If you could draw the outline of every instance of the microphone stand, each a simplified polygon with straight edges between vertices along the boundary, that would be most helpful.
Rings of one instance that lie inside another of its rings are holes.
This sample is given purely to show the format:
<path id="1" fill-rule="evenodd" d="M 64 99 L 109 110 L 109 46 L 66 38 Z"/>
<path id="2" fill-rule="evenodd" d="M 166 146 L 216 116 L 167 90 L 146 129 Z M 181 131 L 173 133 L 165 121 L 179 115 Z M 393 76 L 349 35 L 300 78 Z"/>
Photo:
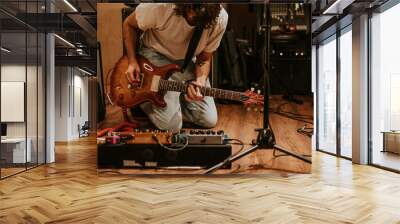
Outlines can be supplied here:
<path id="1" fill-rule="evenodd" d="M 264 77 L 264 110 L 263 127 L 255 129 L 256 132 L 258 132 L 257 138 L 253 146 L 236 155 L 232 156 L 228 158 L 224 161 L 206 170 L 203 174 L 209 174 L 216 170 L 245 156 L 259 149 L 270 150 L 276 150 L 296 158 L 310 164 L 312 163 L 311 159 L 276 144 L 275 137 L 269 121 L 270 111 L 269 113 L 270 82 L 269 77 L 270 79 L 269 71 L 270 73 L 270 38 L 271 22 L 270 3 L 264 3 L 263 8 L 261 15 L 261 23 L 258 24 L 259 28 L 259 32 L 262 37 L 262 48 L 261 59 Z"/>

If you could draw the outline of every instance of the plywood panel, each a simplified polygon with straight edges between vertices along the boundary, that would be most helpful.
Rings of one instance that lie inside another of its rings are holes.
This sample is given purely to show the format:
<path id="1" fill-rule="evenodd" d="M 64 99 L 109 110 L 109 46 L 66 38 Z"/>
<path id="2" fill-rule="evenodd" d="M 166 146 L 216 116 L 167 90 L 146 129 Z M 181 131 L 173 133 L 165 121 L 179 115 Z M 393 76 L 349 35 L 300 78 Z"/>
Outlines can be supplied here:
<path id="1" fill-rule="evenodd" d="M 123 4 L 111 3 L 97 3 L 97 39 L 100 43 L 101 46 L 103 70 L 104 75 L 103 77 L 105 87 L 107 84 L 106 79 L 108 73 L 113 67 L 117 61 L 123 54 L 122 24 L 122 9 L 127 6 Z"/>

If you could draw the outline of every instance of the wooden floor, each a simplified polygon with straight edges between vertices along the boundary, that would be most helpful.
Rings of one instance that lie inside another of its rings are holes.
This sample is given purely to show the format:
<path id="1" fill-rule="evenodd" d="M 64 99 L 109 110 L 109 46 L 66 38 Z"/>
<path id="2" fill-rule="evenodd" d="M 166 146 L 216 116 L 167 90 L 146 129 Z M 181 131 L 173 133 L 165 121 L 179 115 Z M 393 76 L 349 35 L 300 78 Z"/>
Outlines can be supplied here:
<path id="1" fill-rule="evenodd" d="M 37 165 L 38 164 L 34 163 L 29 164 L 29 162 L 26 166 L 24 165 L 19 164 L 18 167 L 5 167 L 1 168 L 1 178 L 3 178 L 23 172 L 29 169 L 32 169 L 36 167 Z"/>
<path id="2" fill-rule="evenodd" d="M 312 174 L 298 174 L 264 170 L 262 174 L 245 174 L 205 176 L 197 175 L 183 175 L 135 176 L 110 173 L 98 173 L 96 166 L 96 140 L 92 138 L 85 138 L 79 141 L 56 144 L 56 163 L 42 166 L 0 181 L 0 223 L 156 223 L 329 223 L 400 223 L 400 175 L 369 166 L 354 165 L 349 161 L 318 152 L 313 152 Z"/>
<path id="3" fill-rule="evenodd" d="M 57 163 L 40 167 L 0 181 L 0 223 L 175 223 L 386 223 L 400 223 L 400 175 L 368 166 L 353 165 L 350 161 L 337 158 L 323 153 L 313 152 L 313 161 L 312 174 L 297 174 L 273 171 L 269 173 L 257 174 L 198 176 L 135 176 L 107 174 L 98 174 L 95 163 L 96 149 L 94 138 L 87 138 L 80 141 L 57 145 Z"/>
<path id="4" fill-rule="evenodd" d="M 215 130 L 223 130 L 228 134 L 230 138 L 237 138 L 241 140 L 246 144 L 245 149 L 251 147 L 252 140 L 256 138 L 257 134 L 253 129 L 262 127 L 263 119 L 263 115 L 261 111 L 248 110 L 241 105 L 223 104 L 218 104 L 218 122 Z M 273 150 L 258 150 L 232 164 L 231 170 L 219 170 L 215 173 L 221 174 L 232 173 L 262 173 L 272 168 L 286 171 L 302 173 L 310 173 L 311 169 L 311 165 L 295 158 L 287 156 L 281 156 L 277 157 L 273 156 Z M 298 121 L 280 116 L 272 112 L 270 118 L 271 125 L 275 133 L 277 145 L 278 144 L 292 151 L 302 155 L 311 156 L 311 138 L 297 133 L 297 129 L 303 126 L 304 122 Z M 303 97 L 304 104 L 300 105 L 294 104 L 287 104 L 282 107 L 283 110 L 307 115 L 312 117 L 313 112 L 312 101 L 312 97 Z M 122 120 L 122 114 L 119 108 L 112 107 L 108 107 L 106 121 L 102 123 L 100 128 L 111 127 Z M 163 169 L 153 170 L 121 170 L 117 171 L 132 174 L 152 174 L 156 173 L 179 174 L 198 173 L 204 171 L 174 170 L 161 170 Z M 271 97 L 271 107 L 275 108 L 285 102 L 278 96 Z M 237 153 L 240 148 L 239 146 L 233 146 L 233 153 Z M 276 152 L 279 156 L 282 153 Z"/>
<path id="5" fill-rule="evenodd" d="M 393 153 L 389 152 L 382 152 L 379 150 L 374 150 L 373 155 L 373 163 L 381 166 L 390 168 L 396 170 L 400 170 L 400 155 L 398 154 Z"/>
<path id="6" fill-rule="evenodd" d="M 25 171 L 26 169 L 25 167 L 21 168 L 23 167 L 5 167 L 1 168 L 1 176 L 2 178 L 18 173 Z"/>

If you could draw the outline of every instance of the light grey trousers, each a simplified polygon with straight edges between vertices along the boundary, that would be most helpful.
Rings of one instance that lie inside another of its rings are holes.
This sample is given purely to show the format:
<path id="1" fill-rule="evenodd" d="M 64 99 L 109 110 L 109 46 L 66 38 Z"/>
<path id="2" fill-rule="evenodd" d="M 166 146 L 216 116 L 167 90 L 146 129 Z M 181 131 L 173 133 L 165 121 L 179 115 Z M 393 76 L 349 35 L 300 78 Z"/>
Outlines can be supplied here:
<path id="1" fill-rule="evenodd" d="M 192 123 L 205 128 L 214 128 L 217 122 L 217 112 L 214 100 L 210 97 L 204 97 L 204 99 L 200 101 L 187 102 L 181 93 L 169 91 L 165 94 L 164 99 L 168 105 L 164 108 L 158 107 L 148 102 L 141 105 L 142 110 L 146 113 L 154 125 L 161 130 L 169 130 L 175 132 L 179 131 L 182 127 L 183 121 Z M 162 66 L 168 64 L 175 63 L 180 65 L 183 61 L 172 61 L 150 48 L 143 47 L 139 48 L 139 54 L 144 56 L 152 63 L 157 66 Z M 194 70 L 194 64 L 192 61 L 188 66 L 184 73 L 178 72 L 174 73 L 170 78 L 170 80 L 181 81 L 186 81 L 195 79 Z M 205 85 L 210 86 L 209 79 Z"/>

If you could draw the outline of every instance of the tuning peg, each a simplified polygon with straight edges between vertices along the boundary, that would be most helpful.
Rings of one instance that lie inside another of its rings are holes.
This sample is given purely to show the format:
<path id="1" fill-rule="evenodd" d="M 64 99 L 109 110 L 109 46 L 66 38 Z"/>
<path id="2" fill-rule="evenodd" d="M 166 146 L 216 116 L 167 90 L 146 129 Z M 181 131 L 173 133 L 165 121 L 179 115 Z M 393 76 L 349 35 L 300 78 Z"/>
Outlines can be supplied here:
<path id="1" fill-rule="evenodd" d="M 262 108 L 261 106 L 260 111 L 263 112 L 264 110 L 263 106 Z"/>
<path id="2" fill-rule="evenodd" d="M 255 88 L 253 87 L 251 87 L 251 92 L 254 92 L 255 90 Z"/>
<path id="3" fill-rule="evenodd" d="M 246 107 L 246 110 L 249 111 L 252 109 L 250 107 Z"/>
<path id="4" fill-rule="evenodd" d="M 258 110 L 258 108 L 256 107 L 254 107 L 254 111 L 257 112 Z"/>
<path id="5" fill-rule="evenodd" d="M 261 94 L 261 90 L 259 88 L 257 91 L 257 94 Z"/>

